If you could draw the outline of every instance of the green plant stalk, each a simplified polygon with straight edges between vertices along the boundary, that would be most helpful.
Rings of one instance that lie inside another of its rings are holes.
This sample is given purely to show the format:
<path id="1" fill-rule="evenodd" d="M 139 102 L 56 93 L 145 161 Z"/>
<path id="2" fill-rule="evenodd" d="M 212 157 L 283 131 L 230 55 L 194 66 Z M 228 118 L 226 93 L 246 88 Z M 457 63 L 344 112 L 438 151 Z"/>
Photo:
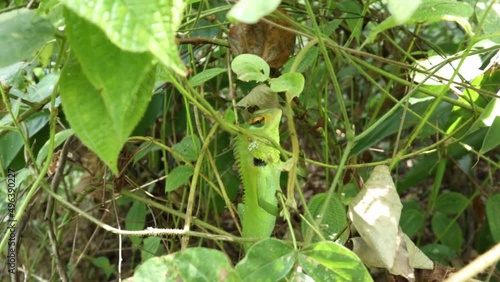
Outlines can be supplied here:
<path id="1" fill-rule="evenodd" d="M 55 100 L 56 96 L 54 91 L 51 96 L 51 106 L 49 126 L 50 126 L 50 131 L 48 152 L 46 161 L 44 165 L 40 171 L 35 181 L 27 193 L 24 199 L 16 213 L 13 221 L 17 223 L 25 212 L 27 207 L 31 201 L 34 195 L 41 183 L 45 181 L 45 176 L 51 163 L 54 150 L 54 140 L 56 125 L 57 108 L 55 106 Z M 0 242 L 0 250 L 5 250 L 5 246 L 11 234 L 7 231 Z M 6 96 L 2 88 L 0 86 L 0 91 L 5 102 L 6 102 Z M 31 153 L 33 165 L 36 165 L 35 159 Z M 17 122 L 15 116 L 12 116 L 13 121 Z M 5 105 L 9 110 L 9 104 L 5 103 Z M 12 114 L 10 110 L 8 111 Z"/>
<path id="2" fill-rule="evenodd" d="M 406 86 L 413 87 L 414 85 L 410 82 L 404 79 L 397 77 L 390 73 L 386 71 L 380 69 L 364 61 L 354 57 L 352 59 L 364 67 L 371 70 L 376 72 L 395 81 L 396 82 Z M 445 97 L 441 97 L 442 100 L 450 104 L 458 106 L 470 111 L 474 113 L 474 109 L 469 105 L 449 97 L 443 96 Z M 416 91 L 417 89 L 423 93 L 436 98 L 440 95 L 433 92 L 425 88 L 421 88 L 417 85 L 412 91 Z M 433 76 L 431 73 L 427 79 Z M 438 68 L 437 69 L 433 72 L 437 72 Z M 480 112 L 482 110 L 478 109 Z"/>
<path id="3" fill-rule="evenodd" d="M 286 108 L 287 120 L 289 132 L 290 139 L 292 144 L 292 162 L 287 182 L 287 200 L 286 206 L 294 211 L 297 210 L 297 205 L 295 199 L 295 188 L 296 182 L 297 168 L 299 156 L 299 145 L 297 133 L 295 127 L 293 115 L 293 111 L 291 105 L 291 101 L 288 99 L 286 99 Z"/>
<path id="4" fill-rule="evenodd" d="M 150 142 L 156 145 L 162 149 L 163 151 L 167 151 L 177 159 L 181 160 L 184 163 L 194 169 L 195 167 L 192 163 L 183 156 L 171 148 L 160 142 L 151 138 L 147 137 L 137 136 L 133 136 L 135 137 L 130 137 L 129 136 L 128 141 L 133 141 Z M 204 174 L 200 172 L 200 176 L 221 196 L 222 196 L 222 192 L 220 191 L 219 187 L 212 182 L 209 177 Z"/>
<path id="5" fill-rule="evenodd" d="M 470 43 L 458 65 L 453 74 L 451 78 L 447 83 L 445 89 L 440 93 L 438 95 L 431 106 L 429 107 L 420 123 L 418 124 L 416 129 L 412 133 L 409 139 L 406 144 L 403 148 L 398 154 L 404 153 L 418 136 L 422 130 L 426 123 L 437 108 L 445 96 L 447 90 L 452 83 L 462 65 L 465 60 L 466 56 L 472 47 L 474 45 Z M 440 70 L 437 67 L 435 71 Z"/>
<path id="6" fill-rule="evenodd" d="M 283 209 L 283 216 L 288 225 L 289 230 L 291 230 L 290 235 L 291 235 L 294 248 L 295 249 L 297 249 L 297 241 L 295 235 L 292 223 L 292 220 L 291 220 L 289 211 L 287 209 Z M 286 202 L 281 193 L 279 193 L 278 198 L 282 206 L 285 206 Z"/>
<path id="7" fill-rule="evenodd" d="M 186 215 L 182 212 L 168 207 L 163 204 L 144 197 L 138 195 L 130 191 L 122 190 L 121 193 L 123 195 L 140 201 L 149 206 L 153 207 L 177 217 L 182 219 L 186 219 Z M 225 231 L 217 227 L 207 223 L 197 218 L 193 218 L 192 222 L 199 227 L 204 229 L 209 230 L 217 234 L 233 238 L 235 242 L 238 237 L 237 237 L 228 232 Z"/>
<path id="8" fill-rule="evenodd" d="M 438 194 L 441 186 L 448 161 L 445 155 L 438 163 L 433 186 L 429 200 L 427 210 L 427 214 L 431 214 L 430 213 L 434 208 Z"/>
<path id="9" fill-rule="evenodd" d="M 339 82 L 338 81 L 328 53 L 325 46 L 324 41 L 316 21 L 315 15 L 310 4 L 307 0 L 305 4 L 308 16 L 310 17 L 314 28 L 314 33 L 318 39 L 319 46 L 320 50 L 323 55 L 326 66 L 334 87 L 338 103 L 339 103 L 347 138 L 347 144 L 342 155 L 339 166 L 329 190 L 328 189 L 327 195 L 320 214 L 324 215 L 336 190 L 335 188 L 339 185 L 340 177 L 349 158 L 350 152 L 356 141 L 354 132 L 350 123 Z M 317 221 L 317 225 L 320 226 L 324 216 L 321 216 Z"/>
<path id="10" fill-rule="evenodd" d="M 125 230 L 116 228 L 104 223 L 90 215 L 84 211 L 73 205 L 60 196 L 55 193 L 46 185 L 42 185 L 44 190 L 63 206 L 74 211 L 74 212 L 105 230 L 118 235 L 139 236 L 153 236 L 176 235 L 185 235 L 216 240 L 235 241 L 236 237 L 235 236 L 203 222 L 201 221 L 196 221 L 197 225 L 212 230 L 219 230 L 221 235 L 217 234 L 209 234 L 201 232 L 189 231 L 178 229 L 171 229 L 147 228 L 144 230 Z M 123 190 L 122 195 L 134 198 L 142 201 L 147 204 L 181 217 L 185 216 L 181 213 L 173 210 L 168 211 L 169 209 L 156 202 L 138 196 L 128 191 Z"/>
<path id="11" fill-rule="evenodd" d="M 190 187 L 186 211 L 186 215 L 184 227 L 184 231 L 189 231 L 192 219 L 192 216 L 197 187 L 198 181 L 200 176 L 200 172 L 203 162 L 203 160 L 209 148 L 210 141 L 217 131 L 218 129 L 217 123 L 215 126 L 214 125 L 207 136 L 206 135 L 205 141 L 201 150 L 199 157 L 196 162 Z M 183 250 L 187 248 L 189 241 L 189 236 L 184 236 L 182 239 L 181 247 Z"/>
<path id="12" fill-rule="evenodd" d="M 226 191 L 227 191 L 223 182 L 220 174 L 217 168 L 216 164 L 212 155 L 210 151 L 206 151 L 209 156 L 208 160 L 209 158 L 210 165 L 214 173 L 214 175 L 220 188 L 221 193 L 225 204 L 228 209 L 238 231 L 239 232 L 241 233 L 241 226 L 238 220 L 237 219 L 237 211 L 236 209 L 229 198 Z"/>
<path id="13" fill-rule="evenodd" d="M 2 99 L 7 110 L 12 119 L 13 122 L 15 126 L 15 130 L 19 133 L 24 144 L 25 150 L 30 158 L 33 165 L 35 171 L 38 171 L 38 167 L 36 165 L 36 159 L 30 147 L 29 140 L 29 136 L 27 136 L 23 130 L 21 125 L 19 121 L 17 119 L 11 108 L 9 99 L 3 89 L 3 87 L 0 87 L 0 92 L 2 96 Z M 27 135 L 28 134 L 30 133 L 26 131 Z"/>

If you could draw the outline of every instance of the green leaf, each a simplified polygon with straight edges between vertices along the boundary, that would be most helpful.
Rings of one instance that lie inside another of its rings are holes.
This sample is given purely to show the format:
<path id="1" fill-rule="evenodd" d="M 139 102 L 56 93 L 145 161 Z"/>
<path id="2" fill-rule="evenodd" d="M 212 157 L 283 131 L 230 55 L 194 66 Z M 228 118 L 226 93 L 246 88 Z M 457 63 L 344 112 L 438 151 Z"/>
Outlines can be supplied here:
<path id="1" fill-rule="evenodd" d="M 190 86 L 194 87 L 200 85 L 222 73 L 227 72 L 227 69 L 223 68 L 212 68 L 203 71 L 195 75 L 189 79 L 189 82 Z"/>
<path id="2" fill-rule="evenodd" d="M 155 256 L 155 255 L 158 250 L 161 240 L 161 238 L 157 237 L 149 237 L 144 239 L 142 248 L 141 249 L 141 257 L 143 262 L 144 262 L 151 258 Z"/>
<path id="3" fill-rule="evenodd" d="M 497 116 L 494 120 L 491 126 L 489 127 L 482 145 L 480 151 L 481 154 L 484 154 L 500 146 L 500 139 L 498 133 L 499 135 L 500 129 L 500 116 Z M 494 100 L 500 100 L 498 98 Z"/>
<path id="4" fill-rule="evenodd" d="M 298 97 L 304 88 L 305 80 L 303 75 L 300 73 L 293 72 L 295 73 L 286 73 L 275 79 L 272 79 L 270 83 L 271 90 L 275 92 L 286 92 L 287 101 L 291 101 L 294 97 Z"/>
<path id="5" fill-rule="evenodd" d="M 261 18 L 271 13 L 279 7 L 281 0 L 239 0 L 231 9 L 226 16 L 231 20 L 236 20 L 248 24 L 254 24 L 258 22 Z"/>
<path id="6" fill-rule="evenodd" d="M 348 229 L 346 231 L 347 221 L 346 209 L 335 194 L 330 201 L 330 205 L 327 206 L 325 211 L 324 216 L 318 231 L 322 234 L 325 239 L 329 240 L 333 240 L 342 232 L 343 232 L 339 239 L 340 243 L 345 243 L 349 235 Z M 321 193 L 316 195 L 309 201 L 308 206 L 310 213 L 314 220 L 319 220 L 321 217 L 321 212 L 327 197 L 327 193 Z M 302 237 L 307 241 L 311 241 L 309 239 L 312 235 L 312 242 L 320 241 L 320 237 L 314 233 L 313 229 L 309 225 L 303 217 L 301 224 Z"/>
<path id="7" fill-rule="evenodd" d="M 473 14 L 473 8 L 467 3 L 454 0 L 422 0 L 422 2 L 412 15 L 404 22 L 398 20 L 403 18 L 401 17 L 391 16 L 378 25 L 370 34 L 364 44 L 373 42 L 378 34 L 379 33 L 390 28 L 397 26 L 404 23 L 417 24 L 429 23 L 442 20 L 450 21 L 454 21 L 461 25 L 468 34 L 472 34 L 472 28 L 467 19 Z"/>
<path id="8" fill-rule="evenodd" d="M 495 242 L 500 242 L 500 194 L 496 194 L 488 199 L 486 202 L 486 212 L 487 218 L 491 233 Z"/>
<path id="9" fill-rule="evenodd" d="M 189 135 L 184 137 L 181 141 L 173 146 L 172 149 L 177 152 L 189 161 L 193 161 L 197 160 L 201 149 L 201 142 L 198 136 L 196 135 Z"/>
<path id="10" fill-rule="evenodd" d="M 9 131 L 0 137 L 0 162 L 4 168 L 7 168 L 15 158 L 19 151 L 24 145 L 22 138 L 18 131 Z M 31 137 L 41 130 L 49 121 L 49 115 L 48 111 L 42 111 L 44 112 L 37 113 L 33 115 L 25 122 L 27 130 Z"/>
<path id="11" fill-rule="evenodd" d="M 178 270 L 174 268 L 175 265 L 173 259 L 173 255 L 168 256 L 154 257 L 146 261 L 138 267 L 134 273 L 133 281 L 138 282 L 151 282 L 155 281 L 159 282 L 170 281 L 176 281 L 174 277 L 178 277 Z M 189 248 L 185 251 L 190 250 Z"/>
<path id="12" fill-rule="evenodd" d="M 175 42 L 175 38 L 177 30 L 181 24 L 184 7 L 184 1 L 180 0 L 172 0 L 166 1 L 154 0 L 132 1 L 110 0 L 62 0 L 63 4 L 75 13 L 96 25 L 105 32 L 106 36 L 116 45 L 121 49 L 132 52 L 144 52 L 149 51 L 165 65 L 181 75 L 185 75 L 186 69 L 177 52 L 177 46 Z"/>
<path id="13" fill-rule="evenodd" d="M 91 259 L 92 264 L 98 267 L 103 270 L 108 280 L 114 270 L 114 265 L 111 265 L 111 264 L 108 258 L 103 256 L 102 256 L 95 258 Z"/>
<path id="14" fill-rule="evenodd" d="M 237 74 L 238 78 L 243 81 L 256 81 L 261 82 L 265 81 L 269 79 L 270 69 L 269 65 L 260 57 L 256 55 L 250 54 L 241 54 L 234 58 L 231 64 L 232 71 Z"/>
<path id="15" fill-rule="evenodd" d="M 136 88 L 127 90 L 121 93 L 114 91 L 117 89 L 100 88 L 98 89 L 89 81 L 77 60 L 71 59 L 66 65 L 61 76 L 60 86 L 63 108 L 67 119 L 79 138 L 109 166 L 114 173 L 118 173 L 117 164 L 117 158 L 128 137 L 143 114 L 151 95 L 154 77 L 153 70 L 143 77 Z M 107 85 L 128 79 L 135 80 L 135 77 L 129 77 L 120 72 L 124 69 L 116 70 L 111 75 L 115 75 L 112 82 L 106 82 Z M 120 49 L 115 48 L 112 52 L 123 53 Z M 116 102 L 115 106 L 109 105 L 114 98 Z M 119 109 L 116 105 L 127 106 Z M 118 56 L 126 56 L 124 53 Z"/>
<path id="16" fill-rule="evenodd" d="M 308 275 L 316 281 L 373 281 L 368 271 L 356 254 L 341 245 L 332 242 L 325 241 L 314 244 L 302 250 L 298 253 L 298 258 L 299 264 Z"/>
<path id="17" fill-rule="evenodd" d="M 46 76 L 39 82 L 35 85 L 28 87 L 28 95 L 23 95 L 22 98 L 33 103 L 38 103 L 44 99 L 50 96 L 53 92 L 59 79 L 59 73 L 51 73 Z"/>
<path id="18" fill-rule="evenodd" d="M 461 194 L 454 192 L 450 192 L 439 195 L 435 203 L 434 210 L 437 211 L 442 212 L 446 214 L 457 214 L 463 211 L 469 203 L 469 201 L 466 197 Z"/>
<path id="19" fill-rule="evenodd" d="M 308 51 L 304 55 L 299 63 L 299 64 L 296 69 L 295 72 L 301 73 L 313 65 L 316 61 L 319 55 L 319 48 L 315 46 L 311 47 L 310 47 Z M 283 73 L 288 73 L 297 57 L 296 55 L 289 60 L 287 62 L 284 66 L 283 69 Z"/>
<path id="20" fill-rule="evenodd" d="M 28 58 L 32 56 L 35 51 L 39 49 L 48 41 L 53 37 L 54 29 L 50 21 L 37 15 L 34 10 L 22 9 L 19 9 L 6 12 L 0 14 L 0 67 L 7 66 Z"/>
<path id="21" fill-rule="evenodd" d="M 75 133 L 72 129 L 68 129 L 59 132 L 55 134 L 54 141 L 54 148 L 55 148 L 60 145 L 67 139 Z M 49 141 L 51 140 L 47 140 L 45 144 L 43 146 L 38 153 L 36 161 L 39 166 L 46 157 L 47 157 L 49 146 Z"/>
<path id="22" fill-rule="evenodd" d="M 494 2 L 496 1 L 478 0 L 475 7 L 476 17 L 478 18 L 478 22 L 484 19 L 482 26 L 481 25 L 482 31 L 482 35 L 495 42 L 500 44 L 500 32 L 498 28 L 500 25 L 500 4 Z M 488 12 L 486 16 L 485 14 L 487 9 L 490 5 L 491 2 L 492 8 Z"/>
<path id="23" fill-rule="evenodd" d="M 195 170 L 191 167 L 186 165 L 182 165 L 182 166 L 175 167 L 169 174 L 167 179 L 166 180 L 166 192 L 169 192 L 174 190 L 178 188 L 182 185 L 186 183 L 193 174 Z"/>
<path id="24" fill-rule="evenodd" d="M 131 208 L 129 210 L 126 217 L 125 222 L 125 226 L 127 230 L 140 230 L 144 229 L 145 224 L 146 220 L 146 215 L 147 209 L 145 204 L 139 201 L 134 201 Z"/>
<path id="25" fill-rule="evenodd" d="M 251 282 L 256 281 L 271 281 L 278 281 L 284 277 L 292 268 L 294 264 L 294 251 L 292 247 L 280 240 L 270 238 L 258 242 L 253 245 L 250 248 L 244 259 L 239 262 L 235 268 L 235 272 L 229 281 L 247 281 Z"/>
<path id="26" fill-rule="evenodd" d="M 122 51 L 109 41 L 106 36 L 99 28 L 66 9 L 65 14 L 68 35 L 73 51 L 78 59 L 86 77 L 99 92 L 108 114 L 112 121 L 116 133 L 121 137 L 128 137 L 141 118 L 146 109 L 152 93 L 152 84 L 141 90 L 141 84 L 153 69 L 152 56 L 148 53 L 135 53 Z"/>
<path id="27" fill-rule="evenodd" d="M 388 9 L 398 24 L 404 23 L 404 22 L 408 21 L 413 14 L 418 8 L 423 0 L 406 1 L 394 0 L 388 0 L 387 3 Z"/>
<path id="28" fill-rule="evenodd" d="M 228 257 L 220 251 L 206 248 L 196 247 L 198 248 L 190 248 L 182 252 L 175 253 L 174 262 L 177 270 L 178 269 L 181 280 L 176 281 L 225 281 L 232 268 Z"/>
<path id="29" fill-rule="evenodd" d="M 197 248 L 190 248 L 172 255 L 151 258 L 138 267 L 133 276 L 133 281 L 137 282 L 148 281 L 226 281 L 228 275 L 231 271 L 231 265 L 227 256 L 223 253 L 217 250 L 195 247 Z"/>
<path id="30" fill-rule="evenodd" d="M 403 129 L 414 125 L 416 123 L 420 122 L 420 118 L 410 113 L 406 115 L 404 122 L 400 117 L 405 116 L 402 112 L 407 111 L 402 107 L 400 107 L 391 113 L 389 112 L 385 114 L 388 116 L 380 117 L 384 120 L 368 135 L 355 144 L 352 151 L 352 155 L 356 155 L 372 146 L 384 138 L 398 132 L 401 122 L 403 122 Z M 448 113 L 451 112 L 452 107 L 450 104 L 442 102 L 438 107 L 436 111 L 432 113 L 431 117 L 429 118 L 429 122 L 432 123 L 444 124 L 449 116 Z M 428 108 L 434 101 L 433 99 L 431 100 L 421 100 L 415 103 L 410 103 L 409 109 L 421 116 L 425 114 Z M 428 127 L 428 126 L 424 127 L 425 131 Z M 433 130 L 429 132 L 436 132 Z"/>
<path id="31" fill-rule="evenodd" d="M 421 248 L 421 251 L 425 253 L 428 257 L 434 261 L 437 261 L 444 265 L 449 265 L 449 261 L 453 260 L 456 256 L 455 252 L 449 247 L 445 245 L 439 244 L 430 244 Z"/>
<path id="32" fill-rule="evenodd" d="M 442 213 L 438 213 L 433 216 L 431 221 L 432 229 L 439 241 L 444 244 L 448 246 L 457 252 L 460 251 L 463 241 L 462 231 L 456 222 Z"/>
<path id="33" fill-rule="evenodd" d="M 411 200 L 404 203 L 400 220 L 400 225 L 404 233 L 410 238 L 417 234 L 418 231 L 424 227 L 425 221 L 424 212 L 420 206 L 415 200 Z"/>
<path id="34" fill-rule="evenodd" d="M 473 9 L 470 4 L 466 2 L 462 2 L 454 0 L 423 0 L 421 5 L 419 7 L 411 17 L 408 23 L 427 23 L 442 20 L 452 21 L 456 21 L 464 27 L 466 31 L 470 34 L 471 28 L 467 21 L 469 17 L 473 14 Z M 469 25 L 469 27 L 466 28 L 463 24 Z M 462 22 L 465 21 L 466 23 Z"/>

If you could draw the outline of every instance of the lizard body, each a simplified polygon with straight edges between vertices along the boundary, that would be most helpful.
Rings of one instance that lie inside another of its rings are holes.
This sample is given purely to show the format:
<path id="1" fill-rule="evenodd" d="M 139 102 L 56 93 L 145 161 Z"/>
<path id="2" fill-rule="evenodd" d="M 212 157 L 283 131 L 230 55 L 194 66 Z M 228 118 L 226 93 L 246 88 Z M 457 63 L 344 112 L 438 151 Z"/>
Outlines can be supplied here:
<path id="1" fill-rule="evenodd" d="M 279 187 L 279 183 L 281 171 L 278 167 L 280 163 L 280 154 L 278 150 L 272 146 L 253 139 L 243 134 L 239 134 L 236 139 L 235 146 L 235 155 L 238 162 L 239 172 L 244 188 L 243 210 L 241 215 L 242 219 L 242 234 L 244 238 L 266 238 L 270 236 L 274 229 L 276 217 L 276 213 L 270 212 L 270 210 L 277 210 L 277 199 L 275 193 Z M 248 130 L 269 138 L 279 144 L 279 126 L 282 113 L 280 109 L 268 109 L 255 112 L 252 116 L 248 124 L 244 125 Z M 246 244 L 244 249 L 248 249 L 250 245 Z"/>

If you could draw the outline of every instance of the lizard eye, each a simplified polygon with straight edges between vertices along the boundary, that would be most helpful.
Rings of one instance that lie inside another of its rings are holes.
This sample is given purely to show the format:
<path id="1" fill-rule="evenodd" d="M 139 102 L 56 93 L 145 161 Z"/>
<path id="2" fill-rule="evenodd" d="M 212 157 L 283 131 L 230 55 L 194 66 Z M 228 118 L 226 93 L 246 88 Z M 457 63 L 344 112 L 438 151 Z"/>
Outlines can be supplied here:
<path id="1" fill-rule="evenodd" d="M 251 126 L 259 128 L 263 126 L 265 122 L 265 118 L 261 116 L 257 117 L 256 117 L 251 120 L 250 123 Z"/>

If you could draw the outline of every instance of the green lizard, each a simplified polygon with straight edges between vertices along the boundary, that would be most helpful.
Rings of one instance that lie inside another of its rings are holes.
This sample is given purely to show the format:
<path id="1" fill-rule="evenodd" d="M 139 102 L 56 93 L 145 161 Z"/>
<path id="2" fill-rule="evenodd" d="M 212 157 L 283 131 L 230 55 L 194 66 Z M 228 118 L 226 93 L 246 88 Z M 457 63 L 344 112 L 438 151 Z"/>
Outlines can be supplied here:
<path id="1" fill-rule="evenodd" d="M 242 217 L 242 236 L 245 238 L 266 238 L 270 236 L 274 230 L 277 211 L 277 199 L 275 194 L 279 187 L 279 183 L 281 171 L 278 166 L 281 164 L 279 150 L 270 145 L 254 140 L 243 134 L 239 134 L 236 139 L 235 146 L 235 155 L 239 165 L 239 172 L 244 188 L 244 194 L 243 209 L 239 216 Z M 282 113 L 280 109 L 268 109 L 258 111 L 253 114 L 249 123 L 244 126 L 250 131 L 269 138 L 279 144 L 279 126 Z M 246 251 L 252 244 L 245 244 Z"/>

